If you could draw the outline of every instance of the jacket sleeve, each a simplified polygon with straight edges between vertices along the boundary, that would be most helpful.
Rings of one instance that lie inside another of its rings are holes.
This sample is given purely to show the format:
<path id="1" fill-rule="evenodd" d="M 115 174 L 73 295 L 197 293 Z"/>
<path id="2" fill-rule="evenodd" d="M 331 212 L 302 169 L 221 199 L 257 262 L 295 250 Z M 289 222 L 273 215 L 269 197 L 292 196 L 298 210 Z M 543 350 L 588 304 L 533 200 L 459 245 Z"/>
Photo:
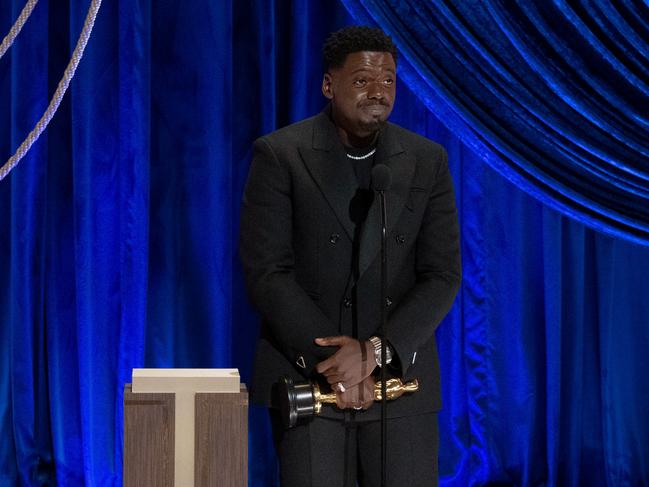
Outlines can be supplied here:
<path id="1" fill-rule="evenodd" d="M 315 345 L 315 337 L 335 335 L 338 331 L 334 325 L 307 294 L 296 280 L 292 224 L 292 183 L 288 165 L 280 161 L 268 141 L 262 138 L 255 141 L 253 158 L 242 202 L 240 240 L 240 254 L 249 295 L 253 304 L 270 328 L 275 343 L 290 362 L 302 368 L 305 376 L 311 375 L 316 364 L 331 354 L 331 350 Z"/>
<path id="2" fill-rule="evenodd" d="M 398 356 L 403 377 L 408 378 L 408 371 L 413 364 L 417 349 L 430 340 L 436 328 L 449 311 L 459 288 L 461 277 L 461 264 L 459 230 L 453 184 L 448 168 L 446 151 L 442 149 L 441 164 L 434 178 L 419 232 L 416 239 L 416 282 L 401 300 L 388 319 L 386 337 Z"/>

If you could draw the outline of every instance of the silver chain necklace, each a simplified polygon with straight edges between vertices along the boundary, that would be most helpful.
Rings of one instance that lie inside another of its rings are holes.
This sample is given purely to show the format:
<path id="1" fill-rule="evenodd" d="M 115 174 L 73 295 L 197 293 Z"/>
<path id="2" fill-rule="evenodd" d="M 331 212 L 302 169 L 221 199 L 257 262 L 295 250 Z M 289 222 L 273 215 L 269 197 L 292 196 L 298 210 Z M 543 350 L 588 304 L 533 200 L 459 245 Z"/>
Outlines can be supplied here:
<path id="1" fill-rule="evenodd" d="M 362 156 L 355 156 L 348 153 L 346 153 L 347 157 L 354 160 L 362 160 L 366 159 L 370 157 L 376 152 L 376 148 L 374 148 L 368 153 Z"/>

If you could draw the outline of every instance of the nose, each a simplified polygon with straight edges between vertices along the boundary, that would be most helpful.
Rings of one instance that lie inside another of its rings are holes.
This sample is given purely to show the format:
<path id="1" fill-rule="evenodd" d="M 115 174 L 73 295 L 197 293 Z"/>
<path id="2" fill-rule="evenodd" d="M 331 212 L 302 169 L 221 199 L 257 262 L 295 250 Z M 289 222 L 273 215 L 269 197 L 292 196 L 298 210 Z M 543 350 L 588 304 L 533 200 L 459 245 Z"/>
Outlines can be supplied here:
<path id="1" fill-rule="evenodd" d="M 371 83 L 368 89 L 368 98 L 373 99 L 382 99 L 385 97 L 385 93 L 383 84 L 379 82 Z"/>

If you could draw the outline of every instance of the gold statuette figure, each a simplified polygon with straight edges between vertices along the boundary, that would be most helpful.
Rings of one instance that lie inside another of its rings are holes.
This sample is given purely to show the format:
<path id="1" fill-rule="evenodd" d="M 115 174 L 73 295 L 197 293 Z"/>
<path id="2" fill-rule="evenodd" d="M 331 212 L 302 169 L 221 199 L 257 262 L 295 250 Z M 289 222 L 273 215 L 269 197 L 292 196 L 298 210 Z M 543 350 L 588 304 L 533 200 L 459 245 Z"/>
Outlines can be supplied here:
<path id="1" fill-rule="evenodd" d="M 415 392 L 418 390 L 419 386 L 417 379 L 410 381 L 405 384 L 399 378 L 392 378 L 387 381 L 386 386 L 386 395 L 388 400 L 393 400 L 408 392 Z M 313 383 L 312 385 L 315 402 L 314 407 L 315 414 L 320 414 L 322 406 L 322 404 L 336 404 L 336 393 L 332 392 L 333 393 L 321 394 L 319 385 L 317 383 Z M 374 389 L 374 401 L 382 401 L 381 382 L 376 382 Z"/>
<path id="2" fill-rule="evenodd" d="M 293 428 L 297 423 L 298 419 L 320 414 L 323 404 L 336 404 L 336 393 L 321 393 L 319 385 L 311 382 L 295 383 L 285 376 L 279 383 L 279 401 L 281 414 L 286 428 Z M 404 384 L 399 378 L 388 379 L 386 386 L 386 395 L 388 400 L 393 400 L 406 393 L 416 392 L 419 387 L 418 381 L 415 379 Z M 376 382 L 374 390 L 374 401 L 382 401 L 381 382 Z"/>

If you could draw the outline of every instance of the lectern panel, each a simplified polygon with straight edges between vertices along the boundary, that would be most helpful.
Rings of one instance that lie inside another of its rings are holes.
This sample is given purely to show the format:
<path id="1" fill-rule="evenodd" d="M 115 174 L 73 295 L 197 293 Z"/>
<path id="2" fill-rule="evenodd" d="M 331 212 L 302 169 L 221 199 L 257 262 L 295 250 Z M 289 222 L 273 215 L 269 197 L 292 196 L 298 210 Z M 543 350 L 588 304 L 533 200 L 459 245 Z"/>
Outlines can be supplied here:
<path id="1" fill-rule="evenodd" d="M 174 455 L 175 395 L 171 393 L 141 393 L 135 394 L 131 392 L 131 384 L 126 384 L 124 394 L 124 487 L 174 487 Z"/>
<path id="2" fill-rule="evenodd" d="M 243 487 L 248 485 L 247 476 L 247 441 L 248 433 L 247 428 L 248 396 L 245 388 L 242 384 L 241 393 L 220 393 L 216 394 L 202 393 L 197 393 L 195 397 L 195 416 L 196 420 L 195 441 L 195 487 L 215 486 L 232 487 Z"/>

